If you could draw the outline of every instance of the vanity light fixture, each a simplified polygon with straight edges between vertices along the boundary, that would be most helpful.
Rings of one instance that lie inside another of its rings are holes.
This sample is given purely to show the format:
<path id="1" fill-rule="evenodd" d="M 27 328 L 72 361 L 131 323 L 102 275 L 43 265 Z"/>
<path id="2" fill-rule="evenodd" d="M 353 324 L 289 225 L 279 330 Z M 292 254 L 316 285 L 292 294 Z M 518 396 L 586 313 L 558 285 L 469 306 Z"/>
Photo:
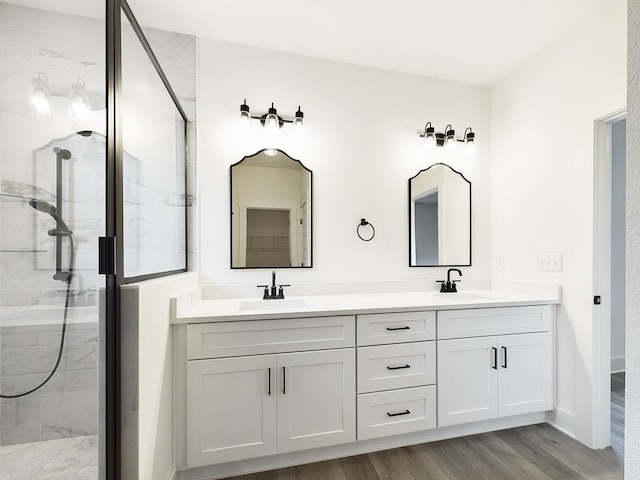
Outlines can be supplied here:
<path id="1" fill-rule="evenodd" d="M 304 114 L 299 106 L 292 119 L 283 118 L 283 117 L 279 115 L 273 103 L 266 113 L 262 115 L 252 115 L 245 99 L 243 103 L 240 106 L 240 114 L 242 119 L 247 120 L 253 119 L 258 120 L 265 128 L 274 129 L 282 128 L 285 123 L 293 124 L 296 127 L 301 127 L 304 122 Z"/>
<path id="2" fill-rule="evenodd" d="M 455 138 L 455 131 L 450 123 L 446 126 L 444 132 L 436 132 L 430 121 L 425 124 L 424 132 L 419 136 L 424 139 L 427 147 L 431 148 L 436 146 L 451 149 L 458 142 L 464 143 L 468 146 L 473 146 L 475 142 L 475 134 L 469 126 L 465 131 L 463 138 Z"/>
<path id="3" fill-rule="evenodd" d="M 29 99 L 33 115 L 39 118 L 49 118 L 53 117 L 54 110 L 52 97 L 60 97 L 67 98 L 68 102 L 70 116 L 74 122 L 81 121 L 89 119 L 92 107 L 84 80 L 79 76 L 75 82 L 72 82 L 69 93 L 55 92 L 50 89 L 48 77 L 43 72 L 39 72 L 37 77 L 32 78 L 32 91 Z"/>

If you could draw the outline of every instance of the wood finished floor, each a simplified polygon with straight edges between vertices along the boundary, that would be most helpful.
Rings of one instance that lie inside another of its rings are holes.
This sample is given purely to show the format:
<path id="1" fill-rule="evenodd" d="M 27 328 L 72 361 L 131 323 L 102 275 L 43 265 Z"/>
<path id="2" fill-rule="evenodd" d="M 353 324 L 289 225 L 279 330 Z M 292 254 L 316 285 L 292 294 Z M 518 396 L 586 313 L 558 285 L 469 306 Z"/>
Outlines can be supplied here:
<path id="1" fill-rule="evenodd" d="M 234 477 L 234 480 L 510 480 L 514 479 L 539 480 L 623 480 L 624 412 L 624 373 L 612 375 L 612 447 L 602 450 L 593 450 L 574 440 L 547 424 L 536 425 L 418 445 L 254 474 Z"/>

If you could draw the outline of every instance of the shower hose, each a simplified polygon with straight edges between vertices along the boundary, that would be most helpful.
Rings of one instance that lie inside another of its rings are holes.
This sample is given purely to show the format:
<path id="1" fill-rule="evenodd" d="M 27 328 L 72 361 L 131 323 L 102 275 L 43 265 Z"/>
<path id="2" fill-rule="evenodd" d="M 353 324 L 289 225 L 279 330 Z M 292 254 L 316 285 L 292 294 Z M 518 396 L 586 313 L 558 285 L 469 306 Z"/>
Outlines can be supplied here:
<path id="1" fill-rule="evenodd" d="M 46 378 L 38 385 L 24 392 L 13 394 L 6 394 L 0 393 L 0 398 L 5 399 L 13 399 L 23 397 L 35 392 L 47 384 L 56 372 L 60 364 L 63 352 L 67 327 L 68 311 L 71 287 L 71 283 L 73 275 L 75 250 L 72 236 L 68 235 L 70 246 L 70 259 L 69 274 L 66 280 L 66 288 L 62 327 L 61 330 L 59 348 L 56 361 L 52 369 Z"/>

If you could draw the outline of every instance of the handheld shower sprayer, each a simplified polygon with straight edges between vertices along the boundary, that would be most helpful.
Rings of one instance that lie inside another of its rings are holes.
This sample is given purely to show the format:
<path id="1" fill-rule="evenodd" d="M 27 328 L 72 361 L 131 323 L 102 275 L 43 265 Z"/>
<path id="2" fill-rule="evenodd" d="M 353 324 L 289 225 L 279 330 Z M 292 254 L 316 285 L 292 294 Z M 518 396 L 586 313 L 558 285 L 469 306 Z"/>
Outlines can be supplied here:
<path id="1" fill-rule="evenodd" d="M 33 208 L 41 212 L 45 213 L 49 215 L 56 221 L 57 227 L 56 229 L 51 230 L 47 231 L 50 236 L 71 236 L 72 232 L 65 223 L 60 216 L 57 211 L 56 207 L 45 201 L 34 199 L 29 200 L 29 205 Z"/>

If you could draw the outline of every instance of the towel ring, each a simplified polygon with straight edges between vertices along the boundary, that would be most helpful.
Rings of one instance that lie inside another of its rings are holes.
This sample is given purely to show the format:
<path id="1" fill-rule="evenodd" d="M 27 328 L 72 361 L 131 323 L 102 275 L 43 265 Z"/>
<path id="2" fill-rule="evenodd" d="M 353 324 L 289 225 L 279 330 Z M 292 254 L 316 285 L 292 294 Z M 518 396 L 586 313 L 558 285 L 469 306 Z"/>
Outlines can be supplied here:
<path id="1" fill-rule="evenodd" d="M 359 238 L 364 241 L 371 241 L 375 236 L 375 229 L 373 225 L 366 220 L 366 219 L 362 218 L 356 230 Z M 372 233 L 370 237 L 369 238 L 365 238 L 361 235 L 360 230 L 360 228 L 368 225 L 371 227 Z"/>

